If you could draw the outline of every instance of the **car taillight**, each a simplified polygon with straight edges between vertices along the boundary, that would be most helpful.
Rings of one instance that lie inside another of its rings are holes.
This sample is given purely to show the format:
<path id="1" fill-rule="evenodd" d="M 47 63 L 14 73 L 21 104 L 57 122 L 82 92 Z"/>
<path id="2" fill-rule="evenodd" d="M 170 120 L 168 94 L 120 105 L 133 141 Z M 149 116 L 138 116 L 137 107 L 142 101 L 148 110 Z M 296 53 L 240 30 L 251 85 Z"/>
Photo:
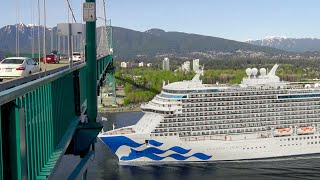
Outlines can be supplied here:
<path id="1" fill-rule="evenodd" d="M 16 68 L 16 70 L 25 70 L 27 68 L 23 67 L 20 67 Z"/>

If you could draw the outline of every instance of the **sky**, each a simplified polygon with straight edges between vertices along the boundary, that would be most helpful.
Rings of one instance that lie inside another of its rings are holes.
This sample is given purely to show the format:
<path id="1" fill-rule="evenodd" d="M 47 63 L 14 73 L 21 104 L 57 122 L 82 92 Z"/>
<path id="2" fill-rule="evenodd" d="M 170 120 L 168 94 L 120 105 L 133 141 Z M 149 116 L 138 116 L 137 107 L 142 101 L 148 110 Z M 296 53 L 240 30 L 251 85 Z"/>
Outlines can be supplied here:
<path id="1" fill-rule="evenodd" d="M 282 36 L 300 38 L 306 37 L 315 38 L 320 38 L 320 0 L 106 0 L 107 12 L 107 19 L 112 19 L 112 25 L 131 29 L 139 31 L 145 31 L 152 28 L 159 28 L 168 31 L 176 31 L 199 34 L 218 37 L 240 41 L 245 41 L 249 39 L 261 39 L 270 36 Z M 37 3 L 37 0 L 3 0 L 0 7 L 1 20 L 0 21 L 0 27 L 18 22 L 27 24 L 32 24 L 31 13 L 32 2 Z M 46 0 L 46 5 L 47 15 L 46 22 L 49 27 L 55 26 L 58 22 L 67 22 L 68 20 L 66 0 Z M 81 4 L 84 0 L 68 0 L 72 3 L 72 7 L 78 22 L 81 21 Z M 102 0 L 97 0 L 98 16 L 102 16 L 101 10 Z M 37 23 L 37 12 L 35 11 L 35 19 Z M 20 9 L 18 17 L 16 9 Z M 39 0 L 42 4 L 44 0 Z M 41 15 L 43 25 L 43 14 L 42 17 Z M 19 6 L 15 5 L 19 2 Z"/>

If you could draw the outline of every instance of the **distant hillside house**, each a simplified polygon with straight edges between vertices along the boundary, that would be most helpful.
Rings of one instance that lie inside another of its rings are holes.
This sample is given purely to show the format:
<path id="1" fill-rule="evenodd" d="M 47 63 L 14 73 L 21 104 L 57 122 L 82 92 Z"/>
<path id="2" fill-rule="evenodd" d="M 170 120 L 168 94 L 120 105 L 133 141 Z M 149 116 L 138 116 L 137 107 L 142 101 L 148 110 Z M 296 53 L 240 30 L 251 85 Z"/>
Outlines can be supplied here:
<path id="1" fill-rule="evenodd" d="M 152 63 L 147 63 L 147 67 L 152 67 Z"/>
<path id="2" fill-rule="evenodd" d="M 123 68 L 127 68 L 131 67 L 131 63 L 129 62 L 121 62 L 120 67 Z"/>
<path id="3" fill-rule="evenodd" d="M 142 62 L 140 62 L 138 66 L 140 67 L 144 67 L 144 63 Z"/>

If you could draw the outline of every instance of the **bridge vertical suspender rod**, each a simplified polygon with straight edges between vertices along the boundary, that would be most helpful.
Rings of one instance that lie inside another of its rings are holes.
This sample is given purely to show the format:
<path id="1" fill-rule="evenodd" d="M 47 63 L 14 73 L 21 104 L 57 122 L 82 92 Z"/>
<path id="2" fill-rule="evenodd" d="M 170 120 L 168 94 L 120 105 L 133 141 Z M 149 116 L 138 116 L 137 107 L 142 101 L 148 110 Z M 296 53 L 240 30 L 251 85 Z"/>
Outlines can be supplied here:
<path id="1" fill-rule="evenodd" d="M 87 74 L 86 78 L 87 78 L 87 108 L 87 115 L 89 122 L 94 122 L 96 121 L 97 113 L 97 70 L 96 43 L 96 21 L 92 22 L 86 22 L 86 54 Z M 95 0 L 86 0 L 86 2 L 91 2 L 95 3 Z"/>

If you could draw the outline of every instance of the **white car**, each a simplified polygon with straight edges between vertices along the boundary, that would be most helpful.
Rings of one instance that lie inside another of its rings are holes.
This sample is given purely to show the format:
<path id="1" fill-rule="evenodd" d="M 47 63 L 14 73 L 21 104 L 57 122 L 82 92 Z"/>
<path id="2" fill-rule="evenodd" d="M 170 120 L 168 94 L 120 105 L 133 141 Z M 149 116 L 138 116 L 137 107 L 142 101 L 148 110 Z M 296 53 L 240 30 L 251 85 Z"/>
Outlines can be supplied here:
<path id="1" fill-rule="evenodd" d="M 81 61 L 82 60 L 82 56 L 80 52 L 73 52 L 72 55 L 72 61 Z"/>
<path id="2" fill-rule="evenodd" d="M 1 61 L 0 64 L 0 80 L 10 78 L 21 77 L 29 75 L 40 71 L 40 67 L 39 66 L 33 59 L 25 57 L 9 57 L 11 58 L 6 58 Z"/>

